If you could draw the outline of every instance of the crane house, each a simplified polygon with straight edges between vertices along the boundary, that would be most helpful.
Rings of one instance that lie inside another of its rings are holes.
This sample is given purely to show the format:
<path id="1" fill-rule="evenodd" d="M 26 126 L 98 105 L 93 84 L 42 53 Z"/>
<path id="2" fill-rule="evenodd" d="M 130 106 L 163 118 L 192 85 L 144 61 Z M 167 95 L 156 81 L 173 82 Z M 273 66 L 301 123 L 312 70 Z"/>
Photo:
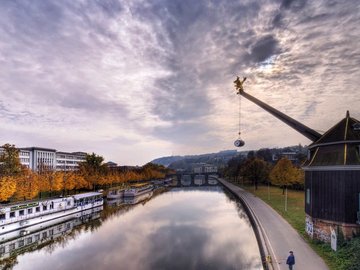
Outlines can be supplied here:
<path id="1" fill-rule="evenodd" d="M 238 94 L 256 104 L 293 128 L 312 141 L 308 148 L 308 156 L 303 166 L 305 173 L 305 197 L 306 231 L 310 237 L 325 242 L 330 242 L 332 235 L 341 236 L 346 239 L 349 239 L 356 235 L 360 234 L 360 122 L 350 116 L 349 112 L 346 113 L 346 117 L 339 122 L 323 134 L 321 134 L 279 111 L 249 94 L 245 92 L 239 79 L 234 82 Z"/>
<path id="2" fill-rule="evenodd" d="M 337 233 L 342 233 L 345 238 L 350 238 L 354 235 L 360 233 L 360 125 L 359 121 L 350 117 L 348 111 L 346 117 L 327 132 L 318 140 L 313 143 L 309 146 L 309 151 L 308 158 L 303 167 L 305 171 L 305 201 L 306 223 L 306 231 L 310 236 L 323 241 L 329 242 L 332 229 Z"/>

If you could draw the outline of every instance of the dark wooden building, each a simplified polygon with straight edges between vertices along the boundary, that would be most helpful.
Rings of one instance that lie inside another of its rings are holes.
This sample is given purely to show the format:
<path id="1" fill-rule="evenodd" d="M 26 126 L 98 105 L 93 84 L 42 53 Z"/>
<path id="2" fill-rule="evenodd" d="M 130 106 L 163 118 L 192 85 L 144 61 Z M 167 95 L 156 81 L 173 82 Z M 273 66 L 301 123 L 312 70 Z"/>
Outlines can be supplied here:
<path id="1" fill-rule="evenodd" d="M 351 238 L 354 234 L 358 234 L 360 231 L 359 225 L 360 221 L 360 125 L 359 121 L 351 117 L 347 111 L 346 117 L 342 120 L 309 146 L 309 156 L 303 167 L 305 171 L 305 210 L 307 215 L 306 226 L 308 234 L 315 238 L 325 241 L 330 241 L 331 228 L 338 233 L 342 233 L 345 238 Z"/>
<path id="2" fill-rule="evenodd" d="M 309 147 L 308 156 L 306 162 L 302 165 L 305 172 L 305 196 L 306 230 L 311 237 L 330 243 L 332 231 L 339 235 L 340 233 L 346 238 L 350 238 L 354 235 L 360 233 L 360 122 L 350 116 L 348 111 L 346 117 L 326 132 L 323 135 L 299 122 L 250 95 L 244 91 L 241 84 L 239 84 L 237 79 L 234 83 L 239 94 L 261 107 L 293 128 L 308 138 L 313 142 Z"/>

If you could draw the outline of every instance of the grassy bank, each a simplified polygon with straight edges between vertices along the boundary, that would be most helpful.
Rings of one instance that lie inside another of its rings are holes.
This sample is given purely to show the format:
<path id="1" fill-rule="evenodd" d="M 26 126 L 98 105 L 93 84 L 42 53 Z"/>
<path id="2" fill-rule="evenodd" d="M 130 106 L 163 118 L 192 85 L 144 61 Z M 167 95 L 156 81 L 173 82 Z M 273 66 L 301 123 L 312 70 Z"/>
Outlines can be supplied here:
<path id="1" fill-rule="evenodd" d="M 298 231 L 315 251 L 323 258 L 331 270 L 353 270 L 360 269 L 360 238 L 356 238 L 349 242 L 341 244 L 337 252 L 332 251 L 329 244 L 324 244 L 313 240 L 308 237 L 305 231 L 305 227 L 304 192 L 300 191 L 288 190 L 287 203 L 287 211 L 285 211 L 285 197 L 281 188 L 275 187 L 261 186 L 260 185 L 256 191 L 253 186 L 245 186 L 238 184 L 240 186 L 260 198 L 274 209 Z"/>

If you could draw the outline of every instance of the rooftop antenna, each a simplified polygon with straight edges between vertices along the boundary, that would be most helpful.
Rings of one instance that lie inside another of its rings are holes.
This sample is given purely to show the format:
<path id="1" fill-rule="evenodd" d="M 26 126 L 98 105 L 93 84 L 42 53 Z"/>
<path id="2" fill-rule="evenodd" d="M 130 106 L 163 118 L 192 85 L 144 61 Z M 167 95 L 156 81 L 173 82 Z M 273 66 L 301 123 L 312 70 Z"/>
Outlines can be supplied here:
<path id="1" fill-rule="evenodd" d="M 244 140 L 241 139 L 241 92 L 245 91 L 244 90 L 243 88 L 243 84 L 246 80 L 246 77 L 244 77 L 242 81 L 241 81 L 239 77 L 237 75 L 237 79 L 234 82 L 235 88 L 239 97 L 239 124 L 238 122 L 239 129 L 238 134 L 238 138 L 239 139 L 235 140 L 234 145 L 237 147 L 241 147 L 245 145 L 245 144 Z"/>

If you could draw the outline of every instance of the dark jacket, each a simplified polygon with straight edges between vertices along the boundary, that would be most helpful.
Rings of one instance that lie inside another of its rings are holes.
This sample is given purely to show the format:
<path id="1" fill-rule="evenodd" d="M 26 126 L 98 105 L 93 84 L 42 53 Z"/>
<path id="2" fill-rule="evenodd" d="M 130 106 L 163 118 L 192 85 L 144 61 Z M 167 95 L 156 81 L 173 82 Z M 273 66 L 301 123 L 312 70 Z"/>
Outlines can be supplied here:
<path id="1" fill-rule="evenodd" d="M 289 255 L 287 259 L 286 264 L 290 265 L 294 265 L 295 263 L 295 259 L 294 255 L 290 254 L 292 255 Z"/>

